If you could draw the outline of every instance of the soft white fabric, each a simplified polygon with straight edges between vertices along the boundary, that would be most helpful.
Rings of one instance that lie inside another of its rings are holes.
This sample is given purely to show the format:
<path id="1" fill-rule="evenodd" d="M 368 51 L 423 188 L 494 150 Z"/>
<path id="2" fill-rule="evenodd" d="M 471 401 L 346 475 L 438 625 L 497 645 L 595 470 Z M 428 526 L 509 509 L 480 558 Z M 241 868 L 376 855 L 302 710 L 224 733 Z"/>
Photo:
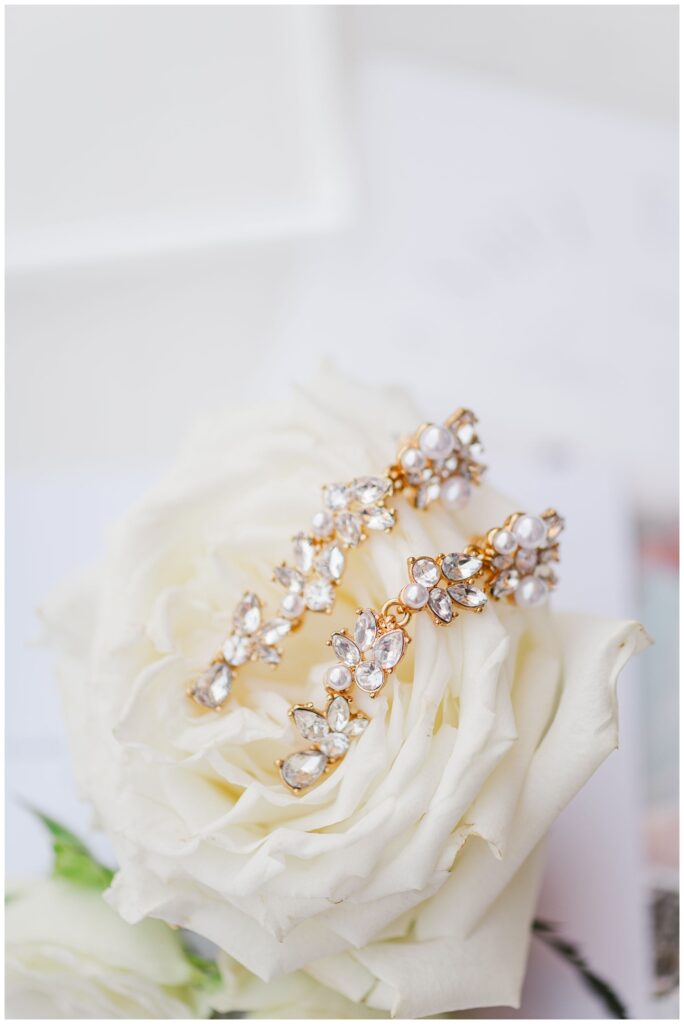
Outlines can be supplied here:
<path id="1" fill-rule="evenodd" d="M 463 614 L 449 628 L 435 628 L 424 614 L 416 616 L 410 653 L 378 701 L 358 701 L 374 720 L 339 768 L 318 787 L 297 800 L 280 785 L 273 762 L 298 744 L 286 711 L 293 701 L 321 700 L 323 668 L 330 661 L 325 641 L 334 628 L 352 624 L 357 606 L 379 606 L 406 582 L 406 557 L 455 550 L 520 506 L 483 485 L 464 512 L 415 511 L 398 495 L 399 526 L 352 552 L 333 616 L 309 616 L 299 634 L 282 642 L 287 656 L 276 673 L 254 665 L 241 671 L 230 706 L 221 714 L 203 713 L 183 696 L 189 679 L 218 649 L 241 591 L 248 587 L 276 602 L 279 590 L 270 580 L 271 567 L 289 554 L 288 540 L 318 510 L 321 484 L 383 469 L 394 454 L 400 433 L 421 421 L 403 393 L 361 387 L 324 374 L 307 390 L 276 406 L 235 406 L 201 426 L 173 469 L 115 530 L 103 567 L 53 601 L 45 616 L 60 651 L 60 676 L 79 781 L 116 848 L 121 867 L 109 897 L 129 922 L 150 914 L 197 931 L 264 980 L 303 968 L 348 998 L 407 1017 L 518 1001 L 540 870 L 539 844 L 557 814 L 617 743 L 615 677 L 628 658 L 648 642 L 641 626 L 492 604 L 479 616 Z"/>

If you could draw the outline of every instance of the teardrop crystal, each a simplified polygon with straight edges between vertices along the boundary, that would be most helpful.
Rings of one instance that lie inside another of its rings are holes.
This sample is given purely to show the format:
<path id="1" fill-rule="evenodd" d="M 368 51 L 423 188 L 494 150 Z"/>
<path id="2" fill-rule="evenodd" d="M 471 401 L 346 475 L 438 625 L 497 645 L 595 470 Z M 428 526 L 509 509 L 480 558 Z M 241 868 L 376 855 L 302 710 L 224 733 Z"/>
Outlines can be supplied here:
<path id="1" fill-rule="evenodd" d="M 390 509 L 383 507 L 378 507 L 370 509 L 364 509 L 362 513 L 363 522 L 368 529 L 378 531 L 383 531 L 392 529 L 395 524 L 395 513 Z"/>
<path id="2" fill-rule="evenodd" d="M 229 697 L 232 686 L 233 675 L 229 666 L 222 662 L 216 662 L 200 675 L 193 685 L 191 692 L 193 699 L 198 703 L 208 708 L 215 709 L 221 707 Z"/>
<path id="3" fill-rule="evenodd" d="M 247 662 L 251 657 L 254 651 L 254 643 L 252 639 L 236 634 L 231 634 L 226 640 L 223 646 L 222 652 L 225 659 L 228 664 L 235 667 L 239 666 Z"/>
<path id="4" fill-rule="evenodd" d="M 356 514 L 349 512 L 343 512 L 335 515 L 335 527 L 337 536 L 344 544 L 353 547 L 359 544 L 362 538 L 361 520 Z"/>
<path id="5" fill-rule="evenodd" d="M 471 555 L 456 552 L 444 556 L 442 563 L 442 571 L 449 580 L 458 581 L 464 581 L 469 579 L 476 575 L 482 568 L 483 563 L 481 558 Z"/>
<path id="6" fill-rule="evenodd" d="M 385 671 L 391 671 L 398 663 L 403 655 L 405 642 L 405 633 L 400 629 L 395 629 L 386 633 L 377 639 L 373 647 L 373 662 Z"/>
<path id="7" fill-rule="evenodd" d="M 389 495 L 392 488 L 391 480 L 385 478 L 365 476 L 356 478 L 352 481 L 351 490 L 354 497 L 359 504 L 366 508 L 370 507 Z"/>
<path id="8" fill-rule="evenodd" d="M 331 730 L 335 732 L 342 732 L 350 719 L 350 709 L 349 702 L 342 696 L 336 696 L 330 703 L 327 713 L 327 722 Z"/>
<path id="9" fill-rule="evenodd" d="M 505 570 L 498 575 L 494 581 L 491 588 L 491 592 L 494 597 L 499 598 L 507 596 L 515 591 L 520 581 L 519 573 L 514 569 Z"/>
<path id="10" fill-rule="evenodd" d="M 293 717 L 295 724 L 303 738 L 309 740 L 317 740 L 324 736 L 328 733 L 329 727 L 325 717 L 311 709 L 300 707 L 296 707 L 293 712 Z"/>
<path id="11" fill-rule="evenodd" d="M 356 621 L 354 629 L 354 638 L 357 645 L 361 651 L 365 651 L 370 648 L 375 640 L 377 633 L 377 622 L 375 614 L 371 609 L 366 609 L 359 614 Z"/>
<path id="12" fill-rule="evenodd" d="M 268 646 L 275 644 L 286 635 L 289 633 L 292 627 L 292 622 L 284 618 L 276 618 L 266 623 L 263 628 L 260 634 L 260 639 Z"/>
<path id="13" fill-rule="evenodd" d="M 349 493 L 347 487 L 340 483 L 334 483 L 324 487 L 323 492 L 325 505 L 330 511 L 337 512 L 346 508 L 349 501 Z"/>
<path id="14" fill-rule="evenodd" d="M 331 644 L 337 658 L 343 663 L 350 667 L 357 665 L 361 659 L 360 651 L 356 644 L 350 639 L 342 633 L 334 633 L 331 638 Z"/>
<path id="15" fill-rule="evenodd" d="M 416 493 L 415 502 L 416 506 L 421 509 L 426 507 L 434 501 L 438 499 L 440 495 L 440 485 L 439 481 L 434 480 L 430 480 L 419 487 Z"/>
<path id="16" fill-rule="evenodd" d="M 343 550 L 338 544 L 330 543 L 325 546 L 316 560 L 316 570 L 321 577 L 328 580 L 335 581 L 339 581 L 343 575 L 345 564 L 345 556 Z"/>
<path id="17" fill-rule="evenodd" d="M 256 650 L 257 658 L 266 664 L 273 665 L 278 665 L 281 660 L 281 653 L 277 647 L 265 644 L 266 643 L 258 643 Z"/>
<path id="18" fill-rule="evenodd" d="M 248 635 L 254 634 L 258 629 L 261 623 L 261 603 L 257 595 L 252 592 L 246 592 L 241 599 L 234 612 L 233 617 L 233 624 L 238 631 Z"/>
<path id="19" fill-rule="evenodd" d="M 365 731 L 369 724 L 369 719 L 362 715 L 350 719 L 344 730 L 345 734 L 351 738 L 355 738 L 359 736 Z"/>
<path id="20" fill-rule="evenodd" d="M 304 577 L 300 571 L 289 567 L 285 565 L 279 565 L 274 570 L 274 576 L 276 581 L 287 590 L 297 594 L 301 593 L 305 582 Z"/>
<path id="21" fill-rule="evenodd" d="M 294 790 L 302 790 L 314 784 L 322 776 L 327 764 L 327 758 L 323 752 L 316 750 L 308 750 L 294 753 L 284 760 L 280 770 L 282 777 L 286 784 Z"/>
<path id="22" fill-rule="evenodd" d="M 293 539 L 293 555 L 296 567 L 303 573 L 308 573 L 312 568 L 315 550 L 314 546 L 310 538 L 303 533 L 299 533 Z"/>
<path id="23" fill-rule="evenodd" d="M 466 584 L 456 584 L 448 588 L 448 593 L 456 603 L 465 608 L 474 609 L 483 607 L 487 601 L 487 596 L 483 591 L 473 586 Z"/>
<path id="24" fill-rule="evenodd" d="M 429 607 L 437 618 L 444 623 L 449 623 L 453 617 L 453 608 L 446 591 L 438 587 L 430 591 L 428 602 Z"/>

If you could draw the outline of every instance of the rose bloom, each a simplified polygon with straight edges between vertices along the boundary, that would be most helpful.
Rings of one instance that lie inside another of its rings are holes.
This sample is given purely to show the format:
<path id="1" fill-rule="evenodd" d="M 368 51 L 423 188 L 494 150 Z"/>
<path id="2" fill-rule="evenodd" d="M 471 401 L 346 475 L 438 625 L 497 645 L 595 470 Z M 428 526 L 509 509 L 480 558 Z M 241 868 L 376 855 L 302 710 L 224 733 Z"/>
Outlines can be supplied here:
<path id="1" fill-rule="evenodd" d="M 129 926 L 104 901 L 100 893 L 62 880 L 48 880 L 16 888 L 11 892 L 5 913 L 6 967 L 5 989 L 7 1018 L 14 1019 L 188 1019 L 208 1015 L 208 1005 L 193 986 L 198 975 L 184 953 L 178 937 L 161 922 L 149 920 Z"/>
<path id="2" fill-rule="evenodd" d="M 380 472 L 393 460 L 401 434 L 414 430 L 421 418 L 403 393 L 367 388 L 325 376 L 289 401 L 238 406 L 199 427 L 172 470 L 115 529 L 103 566 L 55 599 L 45 614 L 60 655 L 59 673 L 79 784 L 116 849 L 120 868 L 108 897 L 128 922 L 151 915 L 200 933 L 264 981 L 300 971 L 366 1009 L 413 1017 L 484 1006 L 518 1004 L 543 861 L 542 841 L 553 820 L 617 743 L 615 683 L 619 670 L 647 640 L 638 624 L 555 613 L 550 605 L 527 611 L 492 601 L 482 615 L 461 614 L 449 627 L 436 628 L 425 613 L 413 618 L 410 651 L 377 700 L 356 699 L 373 721 L 336 770 L 314 789 L 297 798 L 282 785 L 274 761 L 303 745 L 286 713 L 293 702 L 324 703 L 323 675 L 332 658 L 324 643 L 334 629 L 352 626 L 356 607 L 380 607 L 407 583 L 406 557 L 454 551 L 523 506 L 482 485 L 460 513 L 436 505 L 418 512 L 398 494 L 390 503 L 399 510 L 398 526 L 351 551 L 332 616 L 308 613 L 300 631 L 282 642 L 286 657 L 276 671 L 257 663 L 240 668 L 230 701 L 221 713 L 205 711 L 186 698 L 186 687 L 221 647 L 242 591 L 255 590 L 274 612 L 283 593 L 271 580 L 272 567 L 291 555 L 288 538 L 306 527 L 320 503 L 322 484 Z"/>

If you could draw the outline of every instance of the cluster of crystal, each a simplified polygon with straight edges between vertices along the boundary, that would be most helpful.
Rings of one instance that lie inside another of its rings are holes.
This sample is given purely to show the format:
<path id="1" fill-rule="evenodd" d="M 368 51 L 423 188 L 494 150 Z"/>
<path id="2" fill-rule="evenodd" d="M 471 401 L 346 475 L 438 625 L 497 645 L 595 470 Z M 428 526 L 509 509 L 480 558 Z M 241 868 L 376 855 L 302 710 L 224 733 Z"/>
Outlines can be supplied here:
<path id="1" fill-rule="evenodd" d="M 348 689 L 354 684 L 364 692 L 374 696 L 380 691 L 387 678 L 402 658 L 408 638 L 405 632 L 391 621 L 379 620 L 373 610 L 367 608 L 358 614 L 352 637 L 344 631 L 334 633 L 329 642 L 340 664 L 333 669 L 328 670 L 326 681 L 329 690 Z"/>
<path id="2" fill-rule="evenodd" d="M 344 757 L 349 748 L 351 739 L 361 736 L 370 721 L 364 714 L 353 712 L 350 699 L 341 694 L 331 696 L 325 711 L 319 711 L 312 705 L 298 705 L 292 708 L 290 714 L 301 736 L 314 744 L 310 749 L 293 753 L 279 764 L 281 776 L 290 789 L 297 792 L 308 788 L 320 779 L 329 767 Z"/>
<path id="3" fill-rule="evenodd" d="M 274 579 L 288 592 L 281 605 L 281 614 L 300 617 L 306 609 L 316 612 L 329 612 L 334 605 L 335 587 L 341 581 L 346 565 L 347 550 L 360 544 L 366 537 L 365 530 L 388 531 L 395 525 L 395 511 L 385 506 L 393 487 L 391 480 L 385 477 L 364 476 L 356 478 L 347 484 L 337 483 L 326 485 L 323 489 L 324 508 L 313 516 L 309 533 L 299 533 L 293 540 L 293 565 L 283 564 L 274 569 Z"/>
<path id="4" fill-rule="evenodd" d="M 459 410 L 442 425 L 430 423 L 420 428 L 416 435 L 401 448 L 398 458 L 398 476 L 416 507 L 425 508 L 439 498 L 448 509 L 459 509 L 465 507 L 470 497 L 473 485 L 479 484 L 484 468 L 482 460 L 484 451 L 476 431 L 476 417 L 469 410 Z"/>
<path id="5" fill-rule="evenodd" d="M 558 582 L 554 566 L 560 560 L 559 541 L 565 521 L 551 508 L 539 516 L 528 514 L 517 514 L 509 518 L 503 527 L 490 531 L 487 540 L 487 568 L 490 574 L 488 589 L 492 597 L 498 599 L 509 598 L 521 607 L 527 608 L 539 605 Z"/>
<path id="6" fill-rule="evenodd" d="M 439 624 L 449 624 L 457 613 L 457 607 L 480 611 L 488 600 L 484 591 L 473 585 L 472 581 L 482 572 L 484 563 L 480 556 L 467 552 L 456 552 L 441 556 L 437 559 L 423 556 L 416 559 L 409 559 L 409 574 L 411 582 L 404 587 L 400 595 L 400 602 L 412 611 L 427 608 L 434 621 Z"/>
<path id="7" fill-rule="evenodd" d="M 256 594 L 248 591 L 244 593 L 232 615 L 232 629 L 222 647 L 221 658 L 216 661 L 194 681 L 189 692 L 195 703 L 215 710 L 221 708 L 230 696 L 235 669 L 250 661 L 259 660 L 266 664 L 276 666 L 283 655 L 277 643 L 293 629 L 295 616 L 284 614 L 265 621 L 262 603 Z"/>

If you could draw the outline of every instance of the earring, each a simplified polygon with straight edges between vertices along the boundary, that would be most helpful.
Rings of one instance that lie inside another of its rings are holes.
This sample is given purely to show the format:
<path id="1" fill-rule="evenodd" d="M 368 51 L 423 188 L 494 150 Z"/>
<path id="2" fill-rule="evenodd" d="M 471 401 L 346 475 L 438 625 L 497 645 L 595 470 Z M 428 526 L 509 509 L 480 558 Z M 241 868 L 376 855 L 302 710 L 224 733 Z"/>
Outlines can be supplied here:
<path id="1" fill-rule="evenodd" d="M 395 461 L 382 476 L 362 476 L 345 483 L 334 483 L 323 487 L 323 508 L 313 516 L 309 529 L 292 538 L 292 562 L 279 564 L 273 571 L 273 580 L 285 591 L 276 614 L 267 614 L 265 602 L 253 591 L 245 591 L 233 613 L 231 631 L 211 664 L 193 682 L 186 693 L 200 707 L 220 711 L 229 699 L 238 669 L 256 660 L 275 668 L 284 656 L 279 642 L 299 628 L 306 613 L 330 613 L 334 606 L 336 586 L 341 582 L 351 550 L 364 543 L 372 532 L 393 530 L 399 512 L 387 504 L 393 494 L 403 492 L 416 507 L 425 508 L 440 496 L 448 508 L 464 507 L 474 485 L 479 484 L 484 468 L 481 462 L 483 450 L 476 431 L 476 417 L 468 410 L 459 409 L 442 425 L 427 423 L 401 444 Z"/>
<path id="2" fill-rule="evenodd" d="M 375 699 L 404 656 L 411 639 L 406 629 L 414 614 L 424 610 L 436 626 L 447 626 L 462 611 L 482 613 L 489 599 L 508 598 L 525 609 L 541 602 L 557 582 L 553 566 L 559 559 L 559 537 L 565 523 L 552 508 L 538 516 L 518 512 L 461 552 L 408 559 L 408 581 L 397 597 L 385 603 L 379 613 L 372 608 L 358 610 L 352 635 L 345 630 L 334 632 L 328 642 L 338 662 L 326 671 L 324 683 L 328 698 L 325 708 L 319 711 L 312 703 L 294 705 L 288 712 L 303 739 L 310 741 L 312 745 L 277 762 L 282 781 L 293 793 L 300 794 L 333 770 L 345 756 L 353 740 L 362 735 L 371 720 L 364 712 L 355 709 L 352 694 L 355 688 Z"/>

